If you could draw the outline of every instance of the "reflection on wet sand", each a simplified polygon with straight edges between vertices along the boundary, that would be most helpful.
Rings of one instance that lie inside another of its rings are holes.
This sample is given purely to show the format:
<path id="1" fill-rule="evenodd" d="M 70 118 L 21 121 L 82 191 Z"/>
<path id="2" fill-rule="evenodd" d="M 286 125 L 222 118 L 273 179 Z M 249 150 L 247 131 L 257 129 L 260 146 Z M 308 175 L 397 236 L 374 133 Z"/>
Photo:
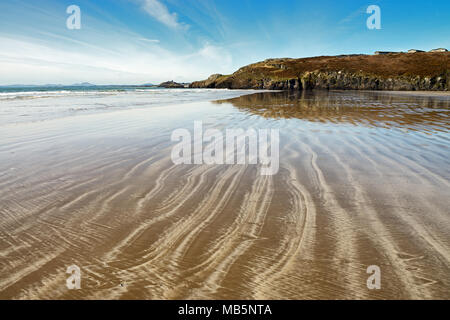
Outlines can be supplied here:
<path id="1" fill-rule="evenodd" d="M 402 97 L 369 93 L 327 92 L 296 95 L 281 93 L 256 94 L 218 103 L 201 103 L 148 110 L 136 110 L 0 128 L 0 298 L 7 299 L 308 299 L 450 299 L 450 163 L 449 104 L 445 98 Z M 280 128 L 280 172 L 273 176 L 260 176 L 258 165 L 174 165 L 170 159 L 172 130 L 179 128 L 192 128 L 194 120 L 202 120 L 209 128 Z M 66 268 L 74 263 L 82 270 L 81 290 L 70 291 L 66 287 Z M 368 290 L 366 267 L 376 265 L 381 268 L 382 290 Z"/>
<path id="2" fill-rule="evenodd" d="M 243 96 L 227 100 L 216 101 L 215 103 L 231 103 L 242 111 L 261 116 L 270 119 L 301 119 L 311 122 L 334 123 L 344 123 L 389 128 L 401 128 L 415 130 L 444 130 L 448 129 L 450 113 L 450 95 L 437 97 L 394 94 L 388 94 L 384 92 L 309 91 L 295 91 L 291 92 L 269 92 Z"/>

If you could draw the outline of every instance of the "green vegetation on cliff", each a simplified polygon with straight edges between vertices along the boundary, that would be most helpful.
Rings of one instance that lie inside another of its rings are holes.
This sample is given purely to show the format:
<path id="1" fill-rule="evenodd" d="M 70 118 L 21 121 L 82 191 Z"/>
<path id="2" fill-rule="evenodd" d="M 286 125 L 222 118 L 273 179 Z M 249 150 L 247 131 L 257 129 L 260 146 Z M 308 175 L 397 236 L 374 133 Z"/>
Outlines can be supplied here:
<path id="1" fill-rule="evenodd" d="M 295 59 L 288 58 L 280 59 L 270 59 L 243 67 L 231 75 L 213 75 L 206 80 L 194 82 L 189 86 L 193 88 L 214 88 L 292 90 L 325 89 L 378 90 L 425 90 L 450 91 L 450 52 L 434 53 L 417 52 L 419 53 L 396 53 L 384 55 L 347 55 L 331 57 L 326 56 L 309 58 Z"/>

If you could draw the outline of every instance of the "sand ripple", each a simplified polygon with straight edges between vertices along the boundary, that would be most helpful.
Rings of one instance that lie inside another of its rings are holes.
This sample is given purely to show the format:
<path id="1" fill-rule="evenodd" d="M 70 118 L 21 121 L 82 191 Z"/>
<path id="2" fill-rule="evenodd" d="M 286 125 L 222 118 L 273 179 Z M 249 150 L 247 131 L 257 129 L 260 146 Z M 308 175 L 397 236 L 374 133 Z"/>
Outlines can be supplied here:
<path id="1" fill-rule="evenodd" d="M 340 299 L 450 299 L 450 168 L 448 108 L 433 101 L 433 108 L 443 109 L 425 120 L 413 117 L 398 118 L 399 111 L 392 116 L 395 125 L 389 126 L 377 109 L 375 117 L 370 117 L 365 99 L 363 115 L 358 118 L 354 109 L 325 116 L 323 110 L 320 115 L 331 122 L 311 121 L 312 115 L 265 119 L 261 117 L 261 108 L 249 116 L 247 107 L 242 111 L 240 103 L 267 104 L 267 99 L 246 97 L 236 101 L 238 109 L 226 104 L 207 105 L 212 111 L 225 110 L 226 116 L 215 124 L 224 127 L 230 118 L 234 126 L 278 126 L 282 127 L 280 173 L 274 176 L 260 176 L 259 166 L 245 165 L 211 166 L 174 166 L 170 159 L 170 128 L 162 129 L 148 123 L 144 115 L 151 111 L 139 110 L 124 117 L 99 115 L 85 120 L 86 129 L 82 130 L 67 123 L 62 126 L 35 124 L 24 134 L 9 131 L 0 149 L 0 299 Z M 82 270 L 82 290 L 70 291 L 65 287 L 66 267 L 76 263 Z M 382 290 L 371 291 L 366 288 L 366 268 L 376 264 L 382 269 Z M 392 102 L 374 100 L 385 105 Z M 145 132 L 152 138 L 144 140 Z M 193 123 L 186 120 L 186 127 Z"/>

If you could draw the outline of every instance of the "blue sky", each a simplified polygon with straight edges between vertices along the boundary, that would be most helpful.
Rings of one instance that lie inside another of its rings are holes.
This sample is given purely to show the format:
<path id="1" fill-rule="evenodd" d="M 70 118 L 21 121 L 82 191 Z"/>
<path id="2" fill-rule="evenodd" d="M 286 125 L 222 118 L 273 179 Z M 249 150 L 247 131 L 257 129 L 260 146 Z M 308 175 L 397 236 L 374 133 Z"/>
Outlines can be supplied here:
<path id="1" fill-rule="evenodd" d="M 314 1 L 290 0 L 100 0 L 93 1 L 79 0 L 1 0 L 0 5 L 0 81 L 2 85 L 20 83 L 33 84 L 90 82 L 100 84 L 127 84 L 158 83 L 166 80 L 189 81 L 202 79 L 214 73 L 230 73 L 247 64 L 274 57 L 302 57 L 356 53 L 372 54 L 375 50 L 403 51 L 413 48 L 428 50 L 438 47 L 450 47 L 450 1 L 352 0 L 318 0 Z M 67 15 L 66 8 L 70 5 L 78 5 L 81 10 L 81 30 L 69 30 L 66 26 Z M 365 12 L 369 5 L 378 5 L 381 10 L 381 30 L 370 30 L 365 26 L 369 15 Z"/>

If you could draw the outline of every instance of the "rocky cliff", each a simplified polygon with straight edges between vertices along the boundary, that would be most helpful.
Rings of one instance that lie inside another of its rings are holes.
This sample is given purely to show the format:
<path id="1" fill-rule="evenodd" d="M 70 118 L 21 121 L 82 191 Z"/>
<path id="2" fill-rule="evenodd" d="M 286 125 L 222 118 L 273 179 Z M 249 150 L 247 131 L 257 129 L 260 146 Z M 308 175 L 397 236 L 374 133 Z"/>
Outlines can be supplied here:
<path id="1" fill-rule="evenodd" d="M 320 57 L 297 59 L 270 59 L 244 67 L 231 75 L 224 75 L 216 74 L 203 81 L 193 82 L 189 87 L 194 88 L 260 89 L 285 90 L 334 89 L 365 90 L 414 90 L 437 91 L 450 91 L 450 52 L 436 53 L 420 53 L 399 53 L 375 56 L 367 55 L 349 55 L 330 57 Z"/>

